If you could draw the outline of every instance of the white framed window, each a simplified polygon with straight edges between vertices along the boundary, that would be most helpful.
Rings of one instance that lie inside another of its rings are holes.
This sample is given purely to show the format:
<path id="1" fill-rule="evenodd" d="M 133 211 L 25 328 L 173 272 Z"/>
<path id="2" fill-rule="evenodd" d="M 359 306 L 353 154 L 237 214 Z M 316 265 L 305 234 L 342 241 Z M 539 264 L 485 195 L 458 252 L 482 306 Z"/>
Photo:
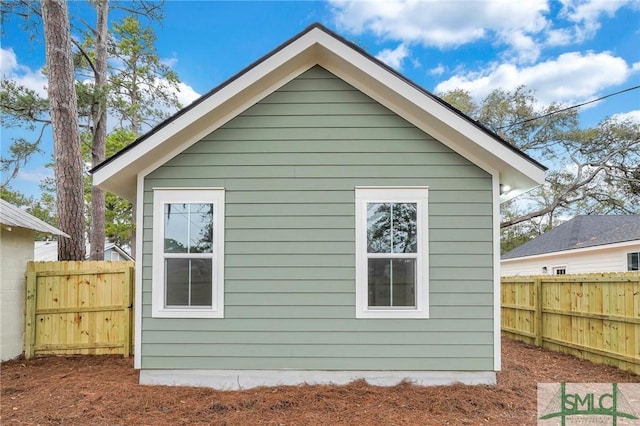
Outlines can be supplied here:
<path id="1" fill-rule="evenodd" d="M 563 266 L 554 266 L 552 269 L 553 276 L 554 275 L 563 275 L 567 274 L 567 266 L 565 265 L 561 265 Z"/>
<path id="2" fill-rule="evenodd" d="M 356 318 L 429 318 L 428 299 L 429 295 L 428 276 L 428 187 L 355 187 L 356 241 Z"/>
<path id="3" fill-rule="evenodd" d="M 222 318 L 224 314 L 224 225 L 225 193 L 223 188 L 192 189 L 186 188 L 154 189 L 153 217 L 152 317 L 190 318 Z"/>

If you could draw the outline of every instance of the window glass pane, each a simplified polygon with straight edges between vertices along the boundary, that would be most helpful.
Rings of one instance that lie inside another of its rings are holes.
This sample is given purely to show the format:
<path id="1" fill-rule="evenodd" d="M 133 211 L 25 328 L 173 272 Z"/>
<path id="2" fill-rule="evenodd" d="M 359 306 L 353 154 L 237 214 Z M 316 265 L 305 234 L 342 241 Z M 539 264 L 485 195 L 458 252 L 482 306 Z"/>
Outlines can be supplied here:
<path id="1" fill-rule="evenodd" d="M 368 253 L 417 253 L 417 203 L 367 203 L 367 247 Z"/>
<path id="2" fill-rule="evenodd" d="M 166 275 L 166 306 L 188 306 L 189 298 L 189 259 L 165 259 Z"/>
<path id="3" fill-rule="evenodd" d="M 213 239 L 213 204 L 195 204 L 175 203 L 173 204 L 165 204 L 164 211 L 164 241 L 165 253 L 213 253 L 212 243 Z"/>
<path id="4" fill-rule="evenodd" d="M 370 258 L 368 261 L 368 303 L 370 307 L 415 306 L 416 259 L 390 259 Z"/>
<path id="5" fill-rule="evenodd" d="M 190 228 L 189 232 L 190 238 L 189 252 L 194 253 L 212 253 L 213 251 L 212 243 L 213 239 L 213 204 L 189 204 L 190 213 L 189 218 Z"/>
<path id="6" fill-rule="evenodd" d="M 636 271 L 640 270 L 640 252 L 635 252 L 637 253 L 628 253 L 628 270 L 631 271 Z"/>
<path id="7" fill-rule="evenodd" d="M 367 249 L 369 253 L 389 253 L 391 250 L 391 203 L 367 203 Z"/>
<path id="8" fill-rule="evenodd" d="M 185 253 L 188 249 L 188 226 L 189 222 L 188 213 L 188 204 L 165 204 L 164 209 L 164 247 L 165 253 Z"/>
<path id="9" fill-rule="evenodd" d="M 417 253 L 417 203 L 394 203 L 392 206 L 392 223 L 393 245 L 392 251 L 395 253 Z"/>
<path id="10" fill-rule="evenodd" d="M 191 306 L 212 306 L 212 259 L 191 259 Z"/>
<path id="11" fill-rule="evenodd" d="M 415 259 L 392 259 L 392 306 L 415 306 L 415 282 L 416 278 Z"/>
<path id="12" fill-rule="evenodd" d="M 369 306 L 391 306 L 391 263 L 390 259 L 368 259 L 368 302 Z"/>
<path id="13" fill-rule="evenodd" d="M 166 306 L 212 306 L 212 259 L 178 259 L 170 258 L 165 260 L 166 270 Z"/>

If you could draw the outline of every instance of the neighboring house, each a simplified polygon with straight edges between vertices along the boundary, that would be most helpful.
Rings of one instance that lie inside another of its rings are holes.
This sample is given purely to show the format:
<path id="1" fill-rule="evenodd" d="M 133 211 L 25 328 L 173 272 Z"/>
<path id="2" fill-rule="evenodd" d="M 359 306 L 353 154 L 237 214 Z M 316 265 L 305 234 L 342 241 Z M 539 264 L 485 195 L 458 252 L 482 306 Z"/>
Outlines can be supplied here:
<path id="1" fill-rule="evenodd" d="M 0 198 L 0 360 L 4 361 L 18 356 L 23 353 L 24 313 L 26 286 L 25 276 L 27 263 L 33 259 L 35 231 L 43 233 L 68 237 L 68 235 Z"/>
<path id="2" fill-rule="evenodd" d="M 419 384 L 448 383 L 494 383 L 500 360 L 499 201 L 543 183 L 545 168 L 463 114 L 317 23 L 161 124 L 93 170 L 95 184 L 137 203 L 138 246 L 141 253 L 136 270 L 135 367 L 140 369 L 140 383 L 203 385 L 226 389 L 293 383 L 344 383 L 361 377 L 377 384 L 394 384 L 406 378 Z"/>
<path id="3" fill-rule="evenodd" d="M 576 217 L 504 254 L 501 263 L 503 276 L 521 275 L 564 274 L 635 271 L 639 271 L 640 245 L 640 215 L 589 215 Z"/>
<path id="4" fill-rule="evenodd" d="M 58 248 L 57 241 L 38 241 L 35 243 L 34 254 L 34 260 L 39 261 L 58 261 Z M 132 261 L 134 260 L 125 250 L 113 243 L 106 242 L 104 249 L 104 261 Z M 88 245 L 85 251 L 87 260 L 90 252 L 90 248 Z"/>

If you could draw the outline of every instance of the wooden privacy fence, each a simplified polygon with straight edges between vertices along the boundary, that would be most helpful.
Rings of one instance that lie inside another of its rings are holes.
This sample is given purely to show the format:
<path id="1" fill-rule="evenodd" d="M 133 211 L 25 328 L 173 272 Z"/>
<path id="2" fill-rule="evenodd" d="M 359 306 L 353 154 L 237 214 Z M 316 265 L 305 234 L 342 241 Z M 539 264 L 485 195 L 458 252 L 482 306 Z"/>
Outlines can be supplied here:
<path id="1" fill-rule="evenodd" d="M 134 263 L 100 261 L 72 262 L 29 262 L 27 266 L 26 298 L 25 357 L 29 358 L 39 354 L 122 354 L 129 357 L 132 346 L 132 315 Z"/>
<path id="2" fill-rule="evenodd" d="M 625 273 L 515 277 L 503 277 L 501 286 L 502 328 L 503 333 L 519 340 L 561 352 L 567 352 L 592 361 L 616 366 L 621 369 L 640 374 L 640 272 Z"/>

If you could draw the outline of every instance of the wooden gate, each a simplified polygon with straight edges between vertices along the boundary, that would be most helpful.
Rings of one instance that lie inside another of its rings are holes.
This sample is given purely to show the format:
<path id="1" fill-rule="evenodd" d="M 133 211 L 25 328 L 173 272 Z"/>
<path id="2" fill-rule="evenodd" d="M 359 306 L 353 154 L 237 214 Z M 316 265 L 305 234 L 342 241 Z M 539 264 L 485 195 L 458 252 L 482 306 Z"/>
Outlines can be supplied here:
<path id="1" fill-rule="evenodd" d="M 27 267 L 26 298 L 25 357 L 29 358 L 39 354 L 122 354 L 128 357 L 132 350 L 132 327 L 134 262 L 89 261 L 83 262 L 69 262 L 29 262 Z"/>

